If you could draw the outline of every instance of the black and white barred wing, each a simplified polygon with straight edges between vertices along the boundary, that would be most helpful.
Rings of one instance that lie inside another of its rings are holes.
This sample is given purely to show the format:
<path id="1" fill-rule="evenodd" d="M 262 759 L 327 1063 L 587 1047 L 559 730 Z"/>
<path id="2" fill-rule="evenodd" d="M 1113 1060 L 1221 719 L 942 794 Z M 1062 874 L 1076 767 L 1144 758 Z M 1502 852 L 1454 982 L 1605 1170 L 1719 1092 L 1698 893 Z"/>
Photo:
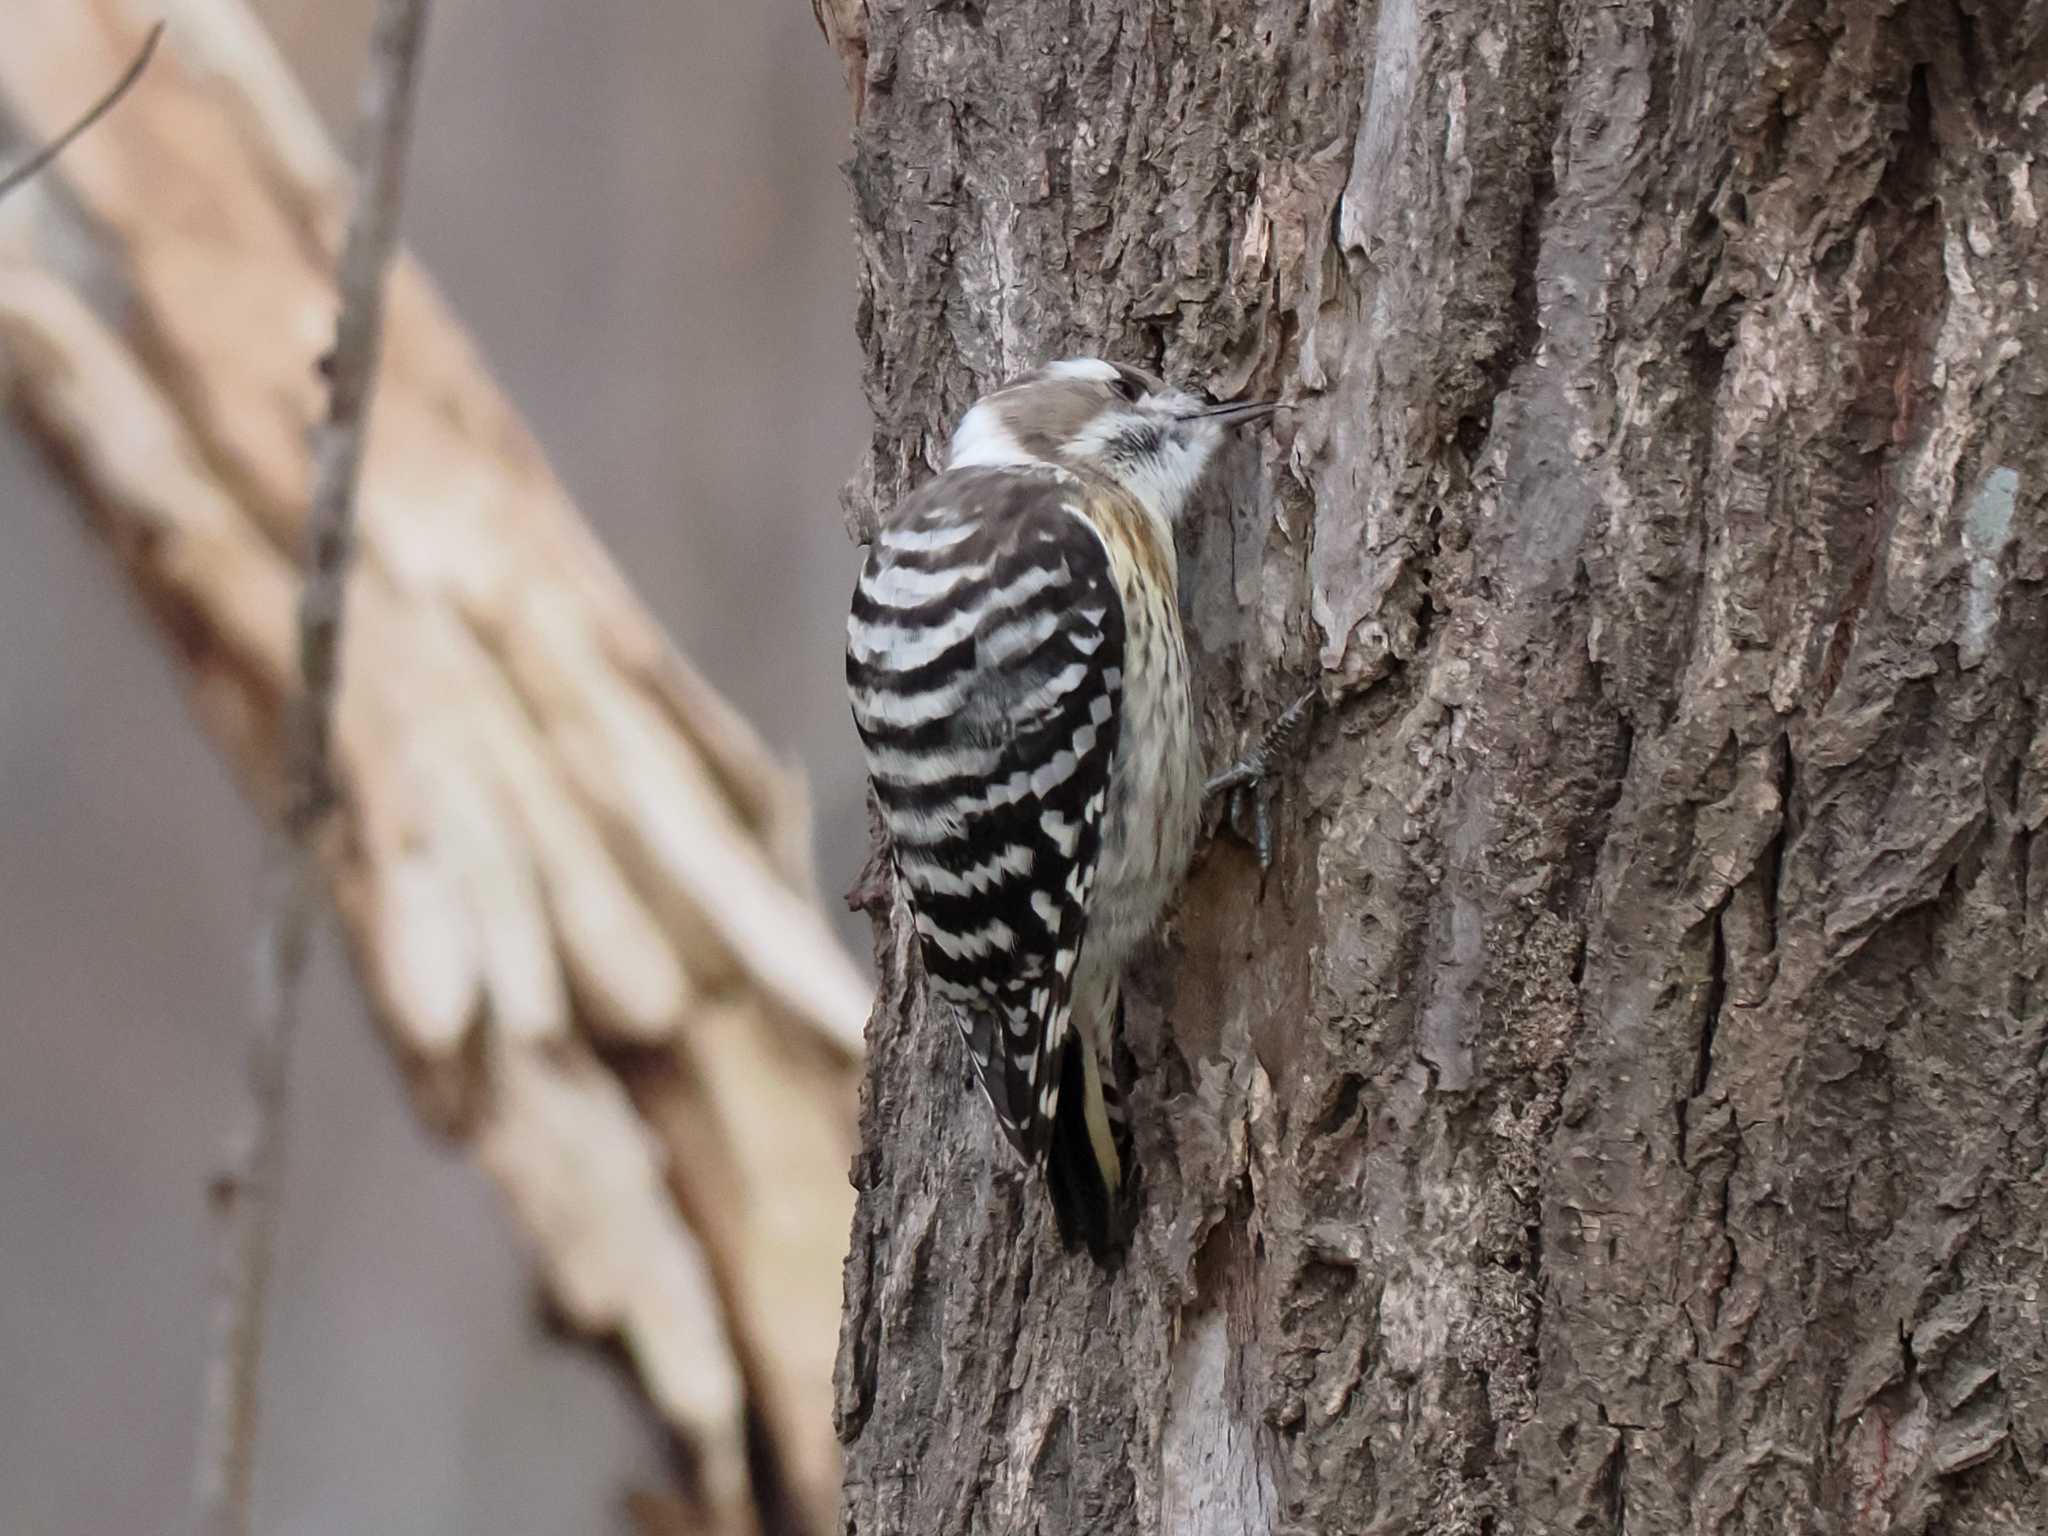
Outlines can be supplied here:
<path id="1" fill-rule="evenodd" d="M 1062 1055 L 1070 1030 L 1070 990 L 1095 874 L 1119 724 L 1124 642 L 1123 613 L 1104 545 L 1080 512 L 1081 486 L 1057 470 L 964 469 L 942 476 L 906 502 L 872 545 L 849 619 L 848 685 L 872 780 L 892 838 L 894 863 L 913 906 L 929 987 L 951 1005 L 1004 1132 L 1029 1163 L 1043 1155 L 1057 1109 Z"/>

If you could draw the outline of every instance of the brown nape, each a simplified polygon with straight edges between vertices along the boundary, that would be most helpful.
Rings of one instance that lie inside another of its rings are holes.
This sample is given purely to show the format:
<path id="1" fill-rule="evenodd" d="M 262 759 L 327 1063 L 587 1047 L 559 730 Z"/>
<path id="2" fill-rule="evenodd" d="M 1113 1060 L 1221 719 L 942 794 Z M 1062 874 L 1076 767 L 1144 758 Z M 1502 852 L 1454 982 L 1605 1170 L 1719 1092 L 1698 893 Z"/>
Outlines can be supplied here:
<path id="1" fill-rule="evenodd" d="M 1001 419 L 1012 435 L 1032 455 L 1055 459 L 1061 447 L 1079 433 L 1089 420 L 1118 400 L 1108 383 L 1087 379 L 1046 378 L 1012 387 L 997 397 Z"/>
<path id="2" fill-rule="evenodd" d="M 1163 380 L 1141 369 L 1126 364 L 1114 363 L 1112 364 L 1125 379 L 1136 386 L 1141 395 L 1155 394 L 1163 391 L 1166 387 Z"/>

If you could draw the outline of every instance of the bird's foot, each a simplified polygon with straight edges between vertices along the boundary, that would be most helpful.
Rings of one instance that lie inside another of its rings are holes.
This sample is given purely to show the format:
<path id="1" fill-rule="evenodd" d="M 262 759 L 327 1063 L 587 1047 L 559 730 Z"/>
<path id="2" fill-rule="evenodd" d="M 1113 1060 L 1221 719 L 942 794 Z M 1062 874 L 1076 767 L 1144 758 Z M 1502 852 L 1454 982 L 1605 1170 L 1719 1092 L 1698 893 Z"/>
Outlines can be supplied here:
<path id="1" fill-rule="evenodd" d="M 1257 745 L 1234 765 L 1209 779 L 1204 789 L 1207 797 L 1224 796 L 1226 824 L 1252 844 L 1262 873 L 1270 867 L 1273 845 L 1270 811 L 1266 799 L 1257 792 L 1274 765 L 1304 727 L 1320 694 L 1313 686 L 1286 708 L 1261 737 Z M 1243 826 L 1243 813 L 1249 808 L 1251 826 L 1248 835 Z"/>

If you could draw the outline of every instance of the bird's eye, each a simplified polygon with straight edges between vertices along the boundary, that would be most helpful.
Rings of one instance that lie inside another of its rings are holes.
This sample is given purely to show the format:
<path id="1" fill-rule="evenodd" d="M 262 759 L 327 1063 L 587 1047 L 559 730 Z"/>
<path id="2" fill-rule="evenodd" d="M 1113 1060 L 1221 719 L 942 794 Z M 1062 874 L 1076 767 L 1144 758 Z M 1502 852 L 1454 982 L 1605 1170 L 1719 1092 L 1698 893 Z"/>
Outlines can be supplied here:
<path id="1" fill-rule="evenodd" d="M 1126 402 L 1136 403 L 1141 393 L 1139 384 L 1119 373 L 1110 383 L 1110 387 L 1115 394 Z"/>

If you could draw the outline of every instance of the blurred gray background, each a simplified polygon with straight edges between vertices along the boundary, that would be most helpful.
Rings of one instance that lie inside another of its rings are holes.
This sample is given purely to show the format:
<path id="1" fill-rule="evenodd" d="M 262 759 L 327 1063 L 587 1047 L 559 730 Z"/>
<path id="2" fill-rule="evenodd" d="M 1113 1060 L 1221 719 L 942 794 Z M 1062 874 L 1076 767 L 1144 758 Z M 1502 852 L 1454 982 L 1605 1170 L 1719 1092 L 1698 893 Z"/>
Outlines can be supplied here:
<path id="1" fill-rule="evenodd" d="M 843 160 L 848 108 L 836 65 L 803 0 L 436 1 L 405 231 L 619 562 L 688 653 L 811 778 L 827 896 L 851 879 L 865 834 L 838 650 L 856 556 L 842 534 L 836 494 L 864 442 Z M 183 713 L 176 675 L 33 452 L 9 430 L 0 452 L 0 1536 L 117 1536 L 178 1531 L 187 1506 L 214 1250 L 202 1193 L 242 1109 L 240 1072 L 260 841 L 226 774 Z M 298 1062 L 289 1191 L 267 1376 L 257 1519 L 266 1532 L 491 1535 L 626 1529 L 616 1491 L 666 1476 L 662 1451 L 609 1366 L 543 1340 L 514 1236 L 483 1179 L 417 1132 L 330 945 L 318 965 Z M 350 114 L 370 0 L 256 0 L 332 123 Z"/>

